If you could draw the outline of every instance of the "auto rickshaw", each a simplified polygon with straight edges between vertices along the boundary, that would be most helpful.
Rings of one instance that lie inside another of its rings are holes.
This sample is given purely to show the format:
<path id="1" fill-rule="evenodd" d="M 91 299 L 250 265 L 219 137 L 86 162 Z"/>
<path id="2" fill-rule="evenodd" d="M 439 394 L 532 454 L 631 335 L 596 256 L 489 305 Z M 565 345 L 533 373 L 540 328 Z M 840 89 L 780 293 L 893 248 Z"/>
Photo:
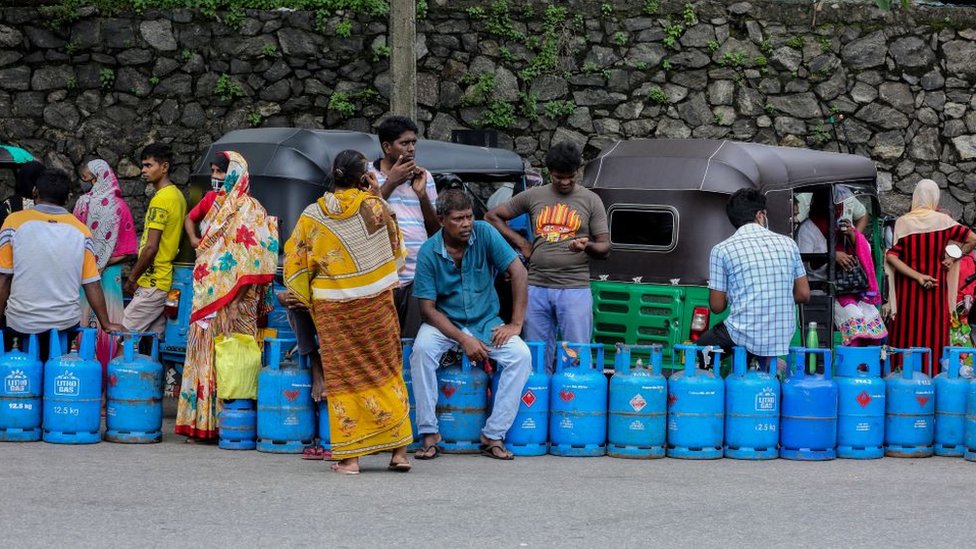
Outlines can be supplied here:
<path id="1" fill-rule="evenodd" d="M 353 131 L 282 128 L 261 128 L 232 131 L 208 147 L 190 176 L 188 206 L 193 207 L 210 188 L 210 163 L 216 152 L 230 150 L 241 153 L 248 163 L 252 196 L 259 200 L 270 214 L 278 217 L 280 240 L 285 241 L 305 208 L 322 196 L 327 187 L 333 159 L 341 150 L 352 149 L 360 151 L 369 159 L 381 158 L 382 154 L 377 136 Z M 416 163 L 431 172 L 440 191 L 450 187 L 461 187 L 473 197 L 476 213 L 483 214 L 494 193 L 508 189 L 517 192 L 525 187 L 524 163 L 518 155 L 511 151 L 421 139 L 416 148 Z M 192 300 L 192 276 L 194 252 L 184 234 L 174 270 L 174 282 L 167 301 L 167 322 L 164 340 L 161 345 L 161 357 L 181 370 L 185 355 Z M 274 300 L 276 308 L 268 316 L 264 335 L 289 335 L 286 311 Z M 516 221 L 525 227 L 526 221 Z"/>
<path id="2" fill-rule="evenodd" d="M 13 172 L 23 165 L 36 159 L 26 150 L 16 146 L 0 144 L 0 177 L 4 183 L 13 183 Z"/>
<path id="3" fill-rule="evenodd" d="M 865 207 L 868 217 L 866 229 L 880 280 L 883 230 L 877 193 L 877 170 L 870 159 L 856 155 L 719 140 L 686 140 L 642 139 L 613 142 L 586 166 L 582 183 L 600 196 L 607 210 L 612 251 L 607 261 L 593 262 L 594 340 L 610 347 L 615 343 L 662 345 L 666 359 L 673 359 L 673 345 L 692 340 L 727 316 L 711 314 L 708 304 L 709 257 L 711 248 L 734 233 L 724 208 L 729 195 L 742 188 L 755 188 L 766 194 L 770 229 L 793 238 L 795 227 L 794 204 L 807 193 L 825 193 L 842 184 Z M 798 329 L 793 344 L 800 344 L 800 329 L 816 321 L 820 343 L 830 345 L 840 341 L 833 322 L 835 257 L 831 254 L 803 254 L 804 261 L 825 263 L 829 274 L 824 281 L 811 282 L 811 303 L 799 307 Z M 835 233 L 829 230 L 827 250 L 835 250 Z M 829 208 L 829 227 L 834 227 L 837 221 L 833 208 Z"/>

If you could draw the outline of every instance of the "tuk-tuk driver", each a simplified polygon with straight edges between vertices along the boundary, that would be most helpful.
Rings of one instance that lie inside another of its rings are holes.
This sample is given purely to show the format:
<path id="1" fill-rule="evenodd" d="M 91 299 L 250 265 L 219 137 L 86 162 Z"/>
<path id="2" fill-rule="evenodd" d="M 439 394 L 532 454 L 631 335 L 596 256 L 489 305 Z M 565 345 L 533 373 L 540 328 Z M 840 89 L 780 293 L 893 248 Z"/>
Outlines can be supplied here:
<path id="1" fill-rule="evenodd" d="M 797 245 L 791 238 L 769 231 L 765 196 L 756 189 L 740 189 L 729 198 L 726 209 L 730 221 L 737 230 L 732 236 L 716 245 L 711 251 L 709 273 L 709 303 L 711 311 L 717 314 L 730 309 L 728 318 L 702 334 L 695 344 L 702 346 L 719 346 L 728 355 L 734 346 L 744 346 L 751 357 L 758 357 L 763 368 L 772 368 L 772 359 L 787 354 L 796 326 L 794 304 L 809 302 L 809 285 Z"/>
<path id="2" fill-rule="evenodd" d="M 582 162 L 581 152 L 575 144 L 567 141 L 556 144 L 547 152 L 546 165 L 550 175 L 550 184 L 526 190 L 516 195 L 508 202 L 489 211 L 485 217 L 528 261 L 529 280 L 527 309 L 523 334 L 526 340 L 547 342 L 545 362 L 548 371 L 552 372 L 557 330 L 565 341 L 573 343 L 590 343 L 592 335 L 592 297 L 590 289 L 590 258 L 604 259 L 610 252 L 607 217 L 605 207 L 597 194 L 576 183 Z M 535 237 L 532 243 L 507 225 L 507 221 L 526 213 L 530 214 Z"/>
<path id="3" fill-rule="evenodd" d="M 394 292 L 394 299 L 401 327 L 401 337 L 411 338 L 415 336 L 420 325 L 419 305 L 413 294 L 413 284 L 417 258 L 421 245 L 440 228 L 434 207 L 437 197 L 437 191 L 432 175 L 414 162 L 419 129 L 412 119 L 401 116 L 391 116 L 384 120 L 376 129 L 383 153 L 383 157 L 370 164 L 370 171 L 376 178 L 381 197 L 388 202 L 396 216 L 407 250 L 405 265 L 399 273 L 400 285 Z"/>

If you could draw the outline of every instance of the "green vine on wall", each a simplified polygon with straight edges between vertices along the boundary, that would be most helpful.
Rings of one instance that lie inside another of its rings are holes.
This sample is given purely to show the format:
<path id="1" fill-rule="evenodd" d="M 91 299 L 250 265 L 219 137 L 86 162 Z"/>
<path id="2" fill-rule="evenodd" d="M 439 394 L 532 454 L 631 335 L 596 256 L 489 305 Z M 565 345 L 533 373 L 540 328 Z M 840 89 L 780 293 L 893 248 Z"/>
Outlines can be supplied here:
<path id="1" fill-rule="evenodd" d="M 339 11 L 343 11 L 374 16 L 384 16 L 389 13 L 389 0 L 61 0 L 55 4 L 39 8 L 52 28 L 62 28 L 79 19 L 81 8 L 90 6 L 98 9 L 101 14 L 111 16 L 130 11 L 139 14 L 150 8 L 163 10 L 182 9 L 197 10 L 206 17 L 216 18 L 219 12 L 223 12 L 221 19 L 225 24 L 234 28 L 241 28 L 246 20 L 245 9 L 264 10 L 275 10 L 280 8 L 313 11 L 320 15 L 328 16 Z M 426 15 L 426 1 L 422 6 Z"/>

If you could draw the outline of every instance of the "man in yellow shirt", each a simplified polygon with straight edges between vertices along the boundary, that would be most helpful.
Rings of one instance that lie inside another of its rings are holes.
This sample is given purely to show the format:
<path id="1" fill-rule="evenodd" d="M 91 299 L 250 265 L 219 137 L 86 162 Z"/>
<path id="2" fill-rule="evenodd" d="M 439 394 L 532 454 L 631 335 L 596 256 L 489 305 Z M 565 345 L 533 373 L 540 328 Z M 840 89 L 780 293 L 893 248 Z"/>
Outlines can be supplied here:
<path id="1" fill-rule="evenodd" d="M 64 171 L 47 169 L 37 179 L 33 190 L 34 208 L 15 212 L 6 218 L 0 231 L 0 314 L 6 313 L 7 331 L 17 338 L 19 348 L 23 350 L 29 335 L 38 335 L 39 356 L 43 362 L 48 356 L 49 333 L 53 329 L 64 332 L 78 326 L 81 313 L 78 287 L 82 287 L 102 329 L 110 332 L 123 330 L 121 326 L 109 321 L 89 229 L 63 207 L 68 200 L 70 180 Z"/>
<path id="2" fill-rule="evenodd" d="M 165 326 L 163 315 L 166 298 L 172 284 L 173 274 L 173 261 L 178 252 L 187 205 L 183 194 L 169 178 L 169 171 L 172 164 L 172 152 L 170 147 L 163 143 L 153 143 L 144 148 L 141 155 L 142 177 L 146 184 L 146 194 L 151 197 L 146 213 L 143 233 L 140 242 L 139 256 L 124 285 L 125 292 L 132 294 L 133 298 L 125 310 L 123 323 L 128 330 L 139 332 L 155 332 L 162 336 Z"/>

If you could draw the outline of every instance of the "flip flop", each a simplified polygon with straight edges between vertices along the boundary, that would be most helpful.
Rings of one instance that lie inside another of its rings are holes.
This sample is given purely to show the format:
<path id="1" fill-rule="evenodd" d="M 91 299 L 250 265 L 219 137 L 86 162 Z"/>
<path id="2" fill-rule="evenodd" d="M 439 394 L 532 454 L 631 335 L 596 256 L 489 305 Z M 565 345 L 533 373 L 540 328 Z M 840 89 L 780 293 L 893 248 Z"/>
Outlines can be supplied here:
<path id="1" fill-rule="evenodd" d="M 479 449 L 481 454 L 484 456 L 499 460 L 514 460 L 514 456 L 503 446 L 500 444 L 481 444 Z M 496 449 L 501 451 L 501 453 L 497 452 Z"/>
<path id="2" fill-rule="evenodd" d="M 311 445 L 305 447 L 302 454 L 301 459 L 306 460 L 323 460 L 332 454 L 327 451 L 320 445 Z"/>
<path id="3" fill-rule="evenodd" d="M 346 475 L 359 475 L 361 471 L 355 470 L 356 471 L 340 468 L 339 463 L 335 463 L 330 466 L 331 470 L 336 473 Z"/>
<path id="4" fill-rule="evenodd" d="M 405 462 L 400 462 L 398 463 L 394 462 L 390 462 L 389 467 L 388 465 L 388 470 L 396 472 L 401 472 L 405 473 L 410 471 L 412 467 L 411 463 Z"/>
<path id="5" fill-rule="evenodd" d="M 414 454 L 414 458 L 418 460 L 432 460 L 438 458 L 442 450 L 436 444 L 429 446 L 424 446 Z M 429 453 L 432 449 L 434 453 Z"/>

